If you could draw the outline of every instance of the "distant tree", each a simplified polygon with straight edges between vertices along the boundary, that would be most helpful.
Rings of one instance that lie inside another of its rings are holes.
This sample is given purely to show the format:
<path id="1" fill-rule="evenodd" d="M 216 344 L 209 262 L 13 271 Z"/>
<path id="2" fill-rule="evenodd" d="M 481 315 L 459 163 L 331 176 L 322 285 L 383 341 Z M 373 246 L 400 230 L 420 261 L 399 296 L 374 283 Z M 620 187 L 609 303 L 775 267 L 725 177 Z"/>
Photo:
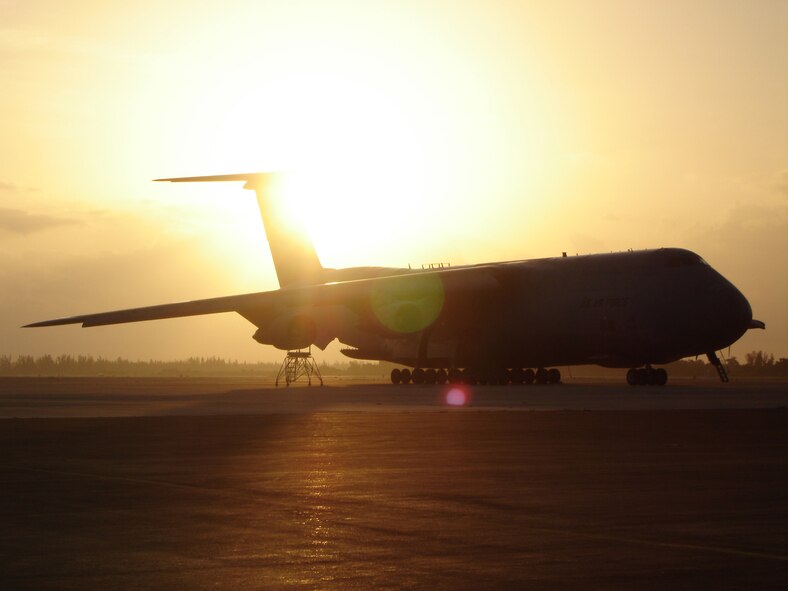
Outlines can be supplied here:
<path id="1" fill-rule="evenodd" d="M 763 351 L 759 350 L 757 351 L 752 351 L 746 354 L 745 358 L 748 365 L 757 370 L 774 366 L 774 358 L 773 354 L 764 353 Z"/>
<path id="2" fill-rule="evenodd" d="M 30 355 L 22 355 L 17 358 L 16 365 L 17 368 L 22 375 L 34 375 L 36 372 L 36 365 L 34 357 Z"/>

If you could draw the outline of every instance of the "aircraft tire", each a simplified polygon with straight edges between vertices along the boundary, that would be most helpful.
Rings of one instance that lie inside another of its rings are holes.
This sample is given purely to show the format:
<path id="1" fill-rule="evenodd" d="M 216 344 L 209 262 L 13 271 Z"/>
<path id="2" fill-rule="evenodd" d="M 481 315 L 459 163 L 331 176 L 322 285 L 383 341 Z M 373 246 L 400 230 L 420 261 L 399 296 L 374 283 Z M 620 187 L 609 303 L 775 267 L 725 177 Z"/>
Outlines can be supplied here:
<path id="1" fill-rule="evenodd" d="M 479 381 L 477 372 L 472 368 L 465 368 L 463 371 L 463 382 L 468 385 L 476 385 Z"/>
<path id="2" fill-rule="evenodd" d="M 547 383 L 553 384 L 557 384 L 561 382 L 561 376 L 560 371 L 556 368 L 552 368 L 548 370 Z"/>
<path id="3" fill-rule="evenodd" d="M 523 382 L 528 385 L 530 385 L 534 383 L 535 379 L 535 373 L 533 369 L 527 368 L 523 373 Z"/>
<path id="4" fill-rule="evenodd" d="M 448 383 L 453 384 L 458 384 L 462 383 L 463 377 L 463 372 L 459 369 L 453 368 L 448 370 L 447 379 L 448 379 Z"/>
<path id="5" fill-rule="evenodd" d="M 425 381 L 425 371 L 420 368 L 415 368 L 412 372 L 411 378 L 413 383 L 419 385 L 423 384 Z"/>
<path id="6" fill-rule="evenodd" d="M 636 385 L 647 385 L 648 383 L 649 374 L 648 370 L 644 368 L 636 369 Z"/>
<path id="7" fill-rule="evenodd" d="M 536 384 L 546 384 L 548 379 L 548 372 L 543 368 L 538 368 L 535 375 L 535 380 L 534 380 Z"/>
<path id="8" fill-rule="evenodd" d="M 436 375 L 436 383 L 440 385 L 442 385 L 446 383 L 448 379 L 448 374 L 446 370 L 441 368 L 442 369 L 437 370 Z"/>
<path id="9" fill-rule="evenodd" d="M 666 385 L 668 379 L 668 375 L 667 371 L 663 368 L 659 368 L 655 370 L 654 383 L 655 385 L 662 386 Z"/>
<path id="10" fill-rule="evenodd" d="M 402 378 L 402 373 L 400 369 L 399 368 L 395 368 L 391 370 L 390 378 L 393 385 L 394 383 L 395 385 L 400 383 Z"/>
<path id="11" fill-rule="evenodd" d="M 631 386 L 634 386 L 638 384 L 637 375 L 637 370 L 633 368 L 627 371 L 626 378 L 627 383 Z"/>
<path id="12" fill-rule="evenodd" d="M 406 368 L 406 369 L 401 370 L 400 379 L 402 384 L 406 384 L 410 383 L 412 379 L 412 375 L 410 370 Z"/>
<path id="13" fill-rule="evenodd" d="M 510 383 L 517 385 L 523 384 L 524 380 L 524 370 L 521 368 L 514 368 L 510 370 Z"/>
<path id="14" fill-rule="evenodd" d="M 431 368 L 424 370 L 424 383 L 432 385 L 436 384 L 437 380 L 437 373 L 435 369 Z"/>

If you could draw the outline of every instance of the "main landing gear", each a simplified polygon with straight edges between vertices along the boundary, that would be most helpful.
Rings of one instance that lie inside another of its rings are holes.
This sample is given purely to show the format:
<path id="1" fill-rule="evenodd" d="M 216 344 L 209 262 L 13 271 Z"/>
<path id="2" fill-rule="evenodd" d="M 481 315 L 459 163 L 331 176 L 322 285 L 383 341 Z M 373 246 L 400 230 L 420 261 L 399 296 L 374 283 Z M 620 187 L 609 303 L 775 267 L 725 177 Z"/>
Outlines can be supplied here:
<path id="1" fill-rule="evenodd" d="M 392 384 L 446 384 L 488 385 L 525 384 L 557 384 L 561 382 L 561 374 L 557 368 L 539 368 L 535 371 L 529 368 L 491 368 L 483 369 L 467 368 L 463 369 L 453 368 L 449 369 L 437 368 L 416 368 L 412 370 L 395 368 L 391 372 L 390 376 Z"/>
<path id="2" fill-rule="evenodd" d="M 629 369 L 626 375 L 627 383 L 632 386 L 641 385 L 651 385 L 664 386 L 667 382 L 668 376 L 667 371 L 663 368 L 654 369 L 649 364 L 645 368 Z"/>

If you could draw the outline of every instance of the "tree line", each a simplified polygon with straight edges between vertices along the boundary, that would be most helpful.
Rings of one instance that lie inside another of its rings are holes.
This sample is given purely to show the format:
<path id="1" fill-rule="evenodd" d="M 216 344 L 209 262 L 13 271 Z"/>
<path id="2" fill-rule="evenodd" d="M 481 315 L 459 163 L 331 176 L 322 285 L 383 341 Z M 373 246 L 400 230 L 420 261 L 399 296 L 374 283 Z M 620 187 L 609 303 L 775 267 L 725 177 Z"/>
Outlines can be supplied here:
<path id="1" fill-rule="evenodd" d="M 41 356 L 21 355 L 14 358 L 10 355 L 0 355 L 0 376 L 78 377 L 83 376 L 164 377 L 275 377 L 280 368 L 280 362 L 244 362 L 213 357 L 191 357 L 185 360 L 165 361 L 158 360 L 134 361 L 121 358 L 112 359 L 81 355 L 64 355 L 54 356 L 46 354 Z M 788 377 L 788 358 L 775 359 L 774 355 L 761 351 L 746 353 L 743 364 L 734 356 L 725 361 L 729 375 L 733 377 Z M 347 363 L 319 363 L 321 373 L 334 376 L 387 377 L 390 370 L 394 365 L 383 362 L 365 362 L 351 361 Z M 680 377 L 716 377 L 716 370 L 706 359 L 683 359 L 666 366 L 671 376 Z M 618 375 L 621 370 L 589 366 L 577 368 L 577 375 Z"/>
<path id="2" fill-rule="evenodd" d="M 751 377 L 769 378 L 788 377 L 788 358 L 775 359 L 774 355 L 761 351 L 753 351 L 744 355 L 743 363 L 736 357 L 723 358 L 723 362 L 730 377 L 746 378 Z M 716 368 L 707 361 L 706 356 L 695 358 L 687 358 L 665 365 L 670 377 L 681 377 L 685 378 L 700 377 L 717 378 Z M 612 377 L 621 375 L 622 369 L 607 368 L 598 366 L 582 366 L 572 369 L 571 375 L 578 377 Z"/>
<path id="3" fill-rule="evenodd" d="M 10 355 L 0 355 L 0 376 L 78 377 L 97 376 L 144 377 L 275 377 L 281 366 L 279 362 L 243 362 L 235 360 L 227 360 L 217 357 L 191 357 L 184 360 L 165 361 L 157 360 L 143 360 L 133 361 L 121 358 L 112 359 L 82 355 L 62 355 L 54 356 L 47 354 L 42 356 L 20 355 L 14 358 Z M 364 363 L 356 361 L 351 361 L 347 363 L 319 364 L 321 373 L 329 375 L 356 376 L 380 376 L 383 371 L 379 363 Z"/>
<path id="4" fill-rule="evenodd" d="M 775 359 L 774 355 L 759 350 L 745 354 L 743 364 L 735 356 L 724 360 L 729 377 L 788 377 L 788 358 Z M 686 377 L 691 376 L 716 376 L 716 369 L 710 364 L 705 359 L 684 359 L 669 365 L 669 370 L 671 375 Z"/>

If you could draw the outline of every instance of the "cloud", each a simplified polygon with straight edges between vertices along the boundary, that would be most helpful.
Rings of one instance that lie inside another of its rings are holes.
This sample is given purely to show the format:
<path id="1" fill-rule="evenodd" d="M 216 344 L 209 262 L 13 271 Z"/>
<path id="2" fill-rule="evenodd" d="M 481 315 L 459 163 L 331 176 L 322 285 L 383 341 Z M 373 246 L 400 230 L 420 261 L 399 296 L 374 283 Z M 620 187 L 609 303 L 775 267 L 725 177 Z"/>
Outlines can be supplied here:
<path id="1" fill-rule="evenodd" d="M 7 208 L 0 208 L 0 233 L 9 233 L 25 235 L 55 227 L 80 224 L 81 222 L 69 218 L 57 217 L 44 214 L 33 214 L 22 210 Z"/>
<path id="2" fill-rule="evenodd" d="M 25 187 L 21 186 L 9 181 L 0 180 L 0 192 L 11 193 L 18 193 L 26 191 L 32 191 L 34 192 L 40 190 L 34 187 Z"/>
<path id="3" fill-rule="evenodd" d="M 72 35 L 64 35 L 44 27 L 34 28 L 16 28 L 12 27 L 0 28 L 0 62 L 7 61 L 14 58 L 38 58 L 58 56 L 74 59 L 86 57 L 108 62 L 122 61 L 127 62 L 134 62 L 147 55 L 139 51 L 129 51 L 119 48 L 114 44 L 97 40 L 92 34 Z M 4 6 L 0 0 L 0 7 Z"/>
<path id="4" fill-rule="evenodd" d="M 788 167 L 778 172 L 776 176 L 776 186 L 779 193 L 788 198 Z"/>
<path id="5" fill-rule="evenodd" d="M 19 187 L 13 183 L 5 181 L 0 180 L 0 191 L 5 192 L 10 192 L 14 193 L 19 191 L 21 187 Z"/>

